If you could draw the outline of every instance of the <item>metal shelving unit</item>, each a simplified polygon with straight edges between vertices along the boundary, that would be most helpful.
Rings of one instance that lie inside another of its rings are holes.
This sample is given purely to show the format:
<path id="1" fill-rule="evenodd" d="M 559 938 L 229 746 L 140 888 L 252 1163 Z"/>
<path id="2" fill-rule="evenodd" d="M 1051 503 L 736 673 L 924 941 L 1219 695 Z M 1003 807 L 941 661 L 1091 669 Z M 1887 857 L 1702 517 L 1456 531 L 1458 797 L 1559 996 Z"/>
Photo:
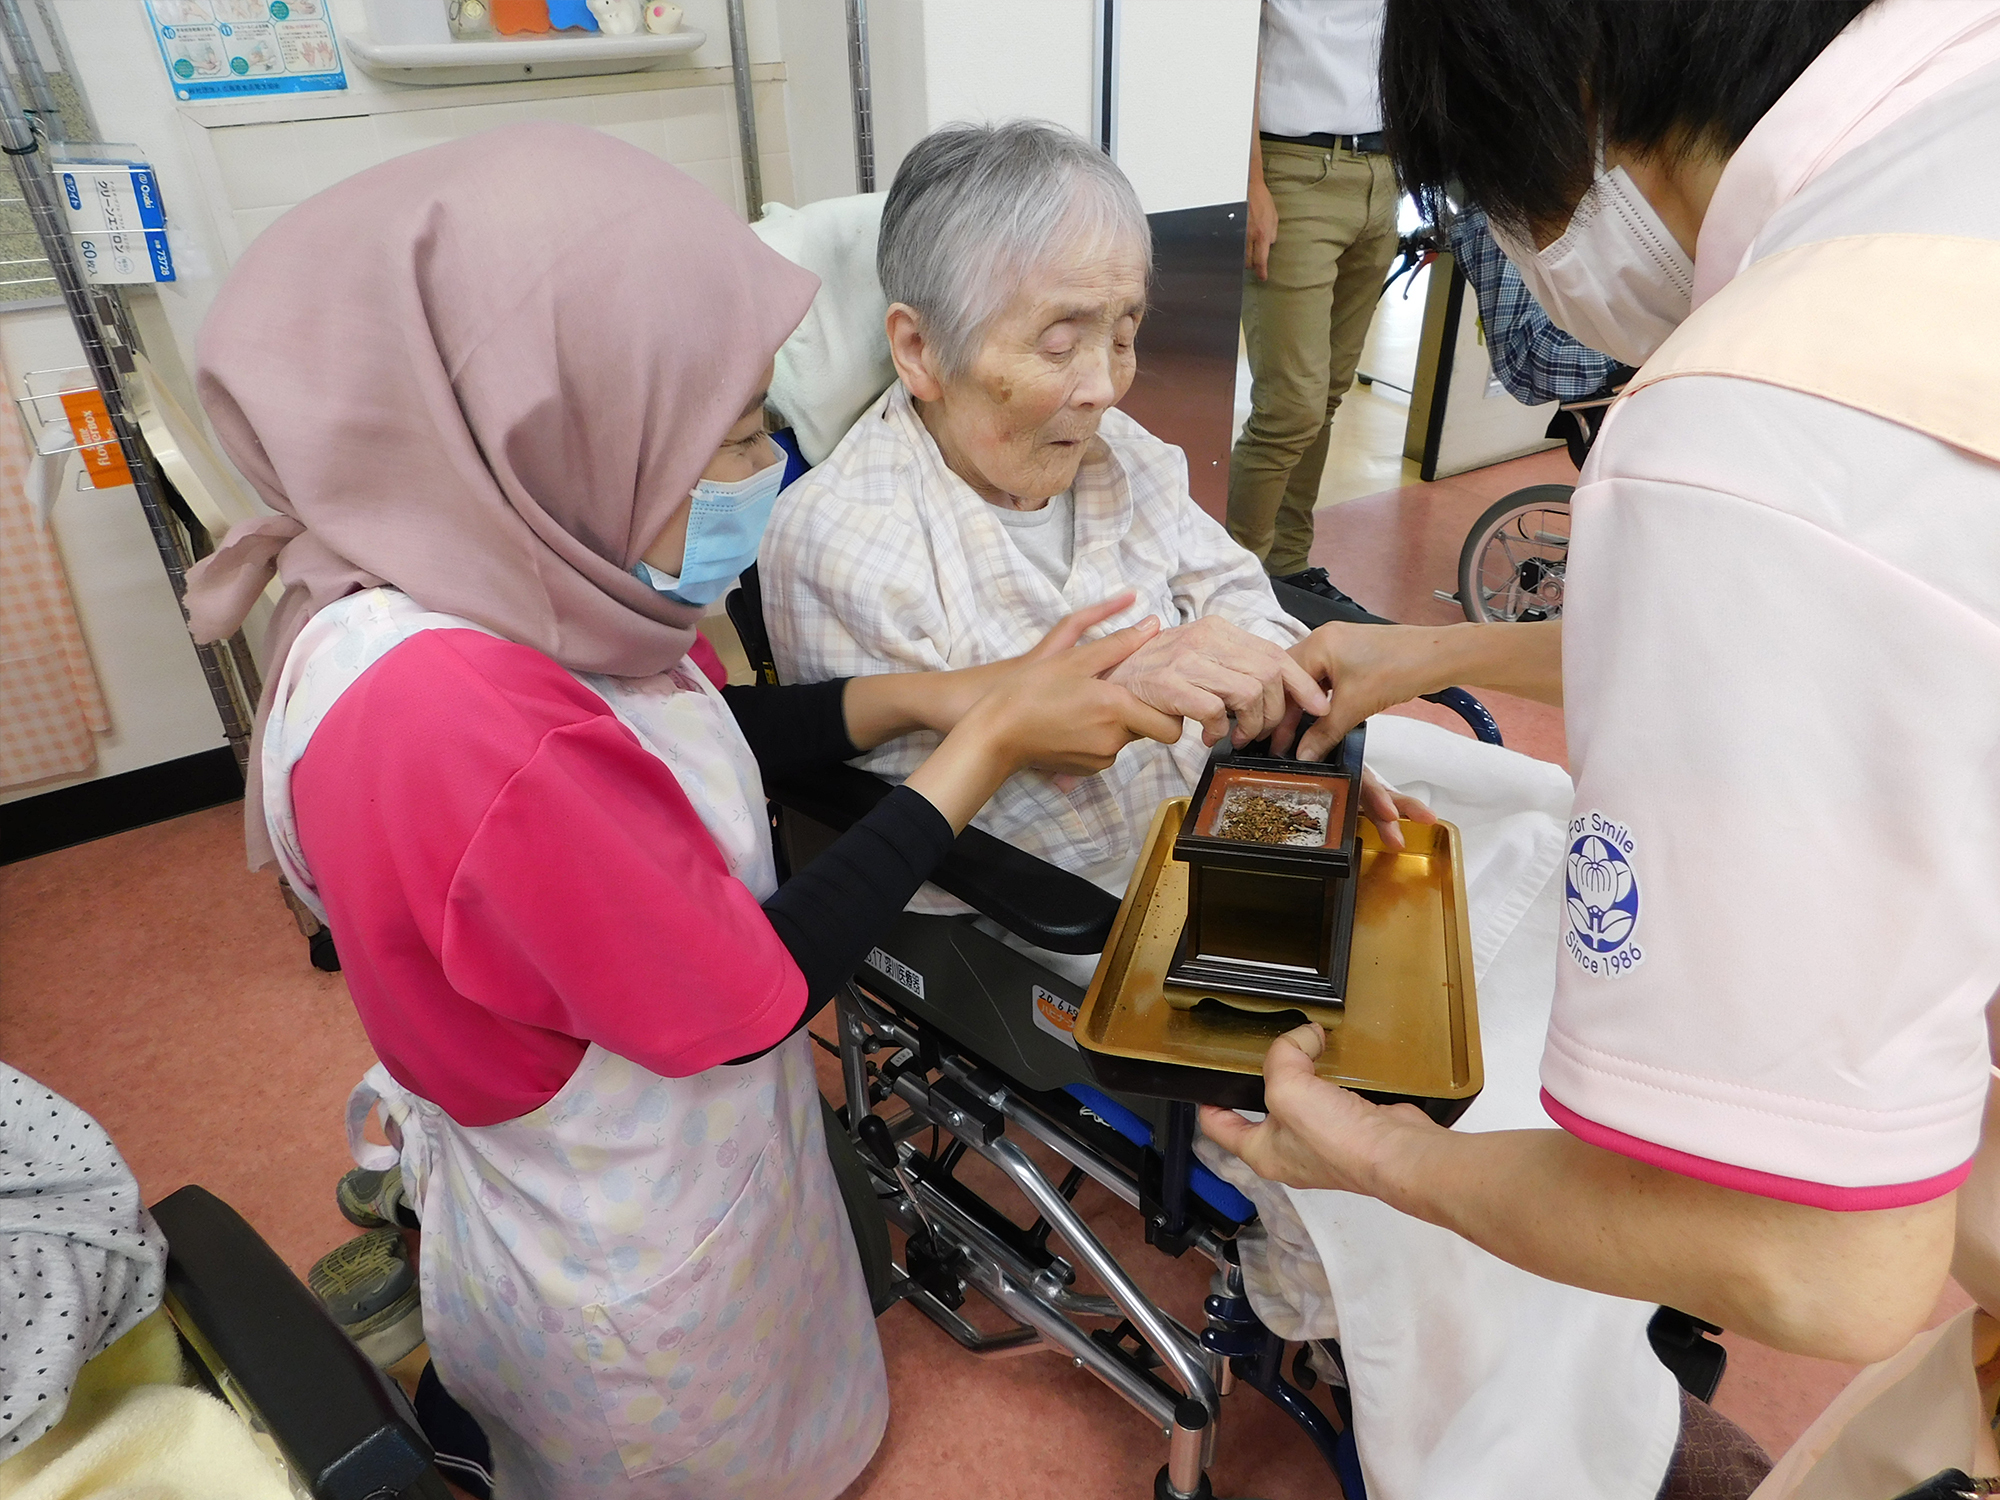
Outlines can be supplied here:
<path id="1" fill-rule="evenodd" d="M 65 140 L 62 115 L 20 0 L 0 1 L 0 150 L 9 158 L 49 268 L 82 347 L 89 383 L 100 395 L 165 571 L 183 612 L 187 570 L 217 543 L 161 470 L 143 439 L 134 414 L 129 385 L 137 379 L 134 355 L 141 349 L 120 291 L 86 282 L 56 195 L 50 147 Z M 252 718 L 262 683 L 249 648 L 240 633 L 223 643 L 193 647 L 239 771 L 247 774 Z M 53 19 L 43 14 L 48 31 L 56 38 Z"/>

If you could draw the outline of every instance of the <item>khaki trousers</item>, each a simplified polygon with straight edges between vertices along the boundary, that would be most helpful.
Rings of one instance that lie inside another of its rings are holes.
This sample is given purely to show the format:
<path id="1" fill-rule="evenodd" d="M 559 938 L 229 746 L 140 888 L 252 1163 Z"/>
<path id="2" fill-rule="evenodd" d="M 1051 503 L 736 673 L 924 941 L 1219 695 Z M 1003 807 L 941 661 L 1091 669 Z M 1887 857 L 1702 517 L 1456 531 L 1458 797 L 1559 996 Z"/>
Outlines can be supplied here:
<path id="1" fill-rule="evenodd" d="M 1388 156 L 1326 150 L 1266 140 L 1262 145 L 1264 175 L 1280 220 L 1264 282 L 1245 270 L 1243 325 L 1252 377 L 1252 413 L 1231 454 L 1227 529 L 1277 577 L 1307 568 L 1316 506 L 1334 412 L 1351 385 L 1382 284 L 1396 249 L 1398 188 Z"/>

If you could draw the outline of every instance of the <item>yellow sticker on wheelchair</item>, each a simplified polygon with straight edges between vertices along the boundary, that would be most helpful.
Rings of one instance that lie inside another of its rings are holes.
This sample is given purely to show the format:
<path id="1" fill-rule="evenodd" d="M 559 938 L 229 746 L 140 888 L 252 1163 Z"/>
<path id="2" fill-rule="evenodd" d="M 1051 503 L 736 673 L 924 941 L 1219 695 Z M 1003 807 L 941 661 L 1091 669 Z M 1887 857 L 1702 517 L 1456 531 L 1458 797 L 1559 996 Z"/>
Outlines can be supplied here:
<path id="1" fill-rule="evenodd" d="M 1036 985 L 1031 987 L 1034 1023 L 1037 1027 L 1073 1048 L 1078 1047 L 1073 1035 L 1079 1009 L 1078 1004 L 1060 997 L 1042 986 Z"/>

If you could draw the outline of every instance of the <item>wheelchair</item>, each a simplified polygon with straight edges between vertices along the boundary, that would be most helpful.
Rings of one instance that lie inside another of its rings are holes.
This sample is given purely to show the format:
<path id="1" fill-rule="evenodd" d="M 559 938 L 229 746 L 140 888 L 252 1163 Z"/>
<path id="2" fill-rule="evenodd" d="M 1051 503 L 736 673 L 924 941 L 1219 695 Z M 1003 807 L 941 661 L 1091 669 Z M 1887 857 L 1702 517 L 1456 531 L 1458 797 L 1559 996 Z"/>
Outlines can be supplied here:
<path id="1" fill-rule="evenodd" d="M 229 1405 L 253 1431 L 267 1437 L 283 1458 L 293 1492 L 317 1500 L 447 1500 L 449 1493 L 431 1448 L 403 1391 L 370 1363 L 266 1242 L 230 1206 L 200 1186 L 186 1186 L 153 1205 L 152 1214 L 168 1243 L 163 1306 L 194 1384 Z"/>
<path id="2" fill-rule="evenodd" d="M 1275 1402 L 1302 1430 L 1352 1500 L 1365 1496 L 1345 1384 L 1330 1382 L 1340 1429 L 1304 1393 L 1315 1377 L 1301 1356 L 1287 1379 L 1284 1342 L 1258 1319 L 1245 1293 L 1236 1237 L 1256 1217 L 1253 1204 L 1195 1160 L 1196 1104 L 1104 1091 L 1068 1033 L 1084 989 L 988 931 L 988 923 L 1050 953 L 1094 955 L 1104 947 L 1119 901 L 1093 884 L 970 827 L 931 881 L 985 917 L 905 914 L 833 1001 L 846 1104 L 826 1111 L 828 1140 L 878 1316 L 899 1300 L 909 1302 L 972 1354 L 989 1360 L 1052 1351 L 1096 1376 L 1161 1430 L 1167 1450 L 1153 1487 L 1160 1500 L 1205 1498 L 1223 1397 L 1241 1383 Z M 782 876 L 800 869 L 889 792 L 888 783 L 853 767 L 766 778 Z M 1150 1299 L 1078 1213 L 1073 1200 L 1093 1180 L 1137 1214 L 1147 1243 L 1172 1258 L 1194 1252 L 1214 1267 L 1200 1317 L 1186 1322 Z M 760 684 L 777 683 L 754 567 L 724 604 Z M 1034 1215 L 1026 1228 L 965 1183 L 958 1169 L 971 1156 L 991 1165 Z M 1280 603 L 1305 623 L 1379 618 L 1279 584 Z M 1500 736 L 1484 706 L 1457 688 L 1437 696 L 1490 743 Z M 973 1290 L 1012 1321 L 999 1332 L 984 1332 L 961 1311 Z M 1031 1143 L 1061 1161 L 1055 1179 L 1029 1154 Z M 906 1235 L 903 1263 L 893 1262 L 889 1225 Z M 1078 1290 L 1080 1271 L 1102 1290 Z"/>
<path id="3" fill-rule="evenodd" d="M 1500 498 L 1474 521 L 1460 552 L 1456 594 L 1437 593 L 1441 600 L 1459 604 L 1471 623 L 1540 621 L 1559 618 L 1562 613 L 1573 486 L 1561 484 L 1530 485 Z M 1563 440 L 1573 464 L 1580 470 L 1606 415 L 1630 378 L 1630 370 L 1615 373 L 1611 383 L 1593 395 L 1560 404 L 1545 435 Z"/>

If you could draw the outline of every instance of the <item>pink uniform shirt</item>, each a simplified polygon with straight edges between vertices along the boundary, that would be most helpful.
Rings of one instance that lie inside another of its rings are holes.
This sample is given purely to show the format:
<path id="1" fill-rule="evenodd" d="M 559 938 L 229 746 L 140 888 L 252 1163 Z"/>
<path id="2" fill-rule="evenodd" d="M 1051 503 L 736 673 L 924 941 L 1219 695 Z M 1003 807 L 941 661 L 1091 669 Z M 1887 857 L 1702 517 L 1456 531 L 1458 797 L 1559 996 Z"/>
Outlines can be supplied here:
<path id="1" fill-rule="evenodd" d="M 395 647 L 344 692 L 312 737 L 291 781 L 299 835 L 340 945 L 350 992 L 373 1046 L 394 1079 L 467 1126 L 502 1123 L 547 1103 L 571 1077 L 592 1042 L 667 1077 L 686 1076 L 773 1045 L 793 1027 L 804 1007 L 806 982 L 749 890 L 735 879 L 672 772 L 616 718 L 606 703 L 543 653 L 470 630 L 429 630 Z M 715 680 L 722 673 L 711 649 L 701 642 L 689 656 Z"/>

